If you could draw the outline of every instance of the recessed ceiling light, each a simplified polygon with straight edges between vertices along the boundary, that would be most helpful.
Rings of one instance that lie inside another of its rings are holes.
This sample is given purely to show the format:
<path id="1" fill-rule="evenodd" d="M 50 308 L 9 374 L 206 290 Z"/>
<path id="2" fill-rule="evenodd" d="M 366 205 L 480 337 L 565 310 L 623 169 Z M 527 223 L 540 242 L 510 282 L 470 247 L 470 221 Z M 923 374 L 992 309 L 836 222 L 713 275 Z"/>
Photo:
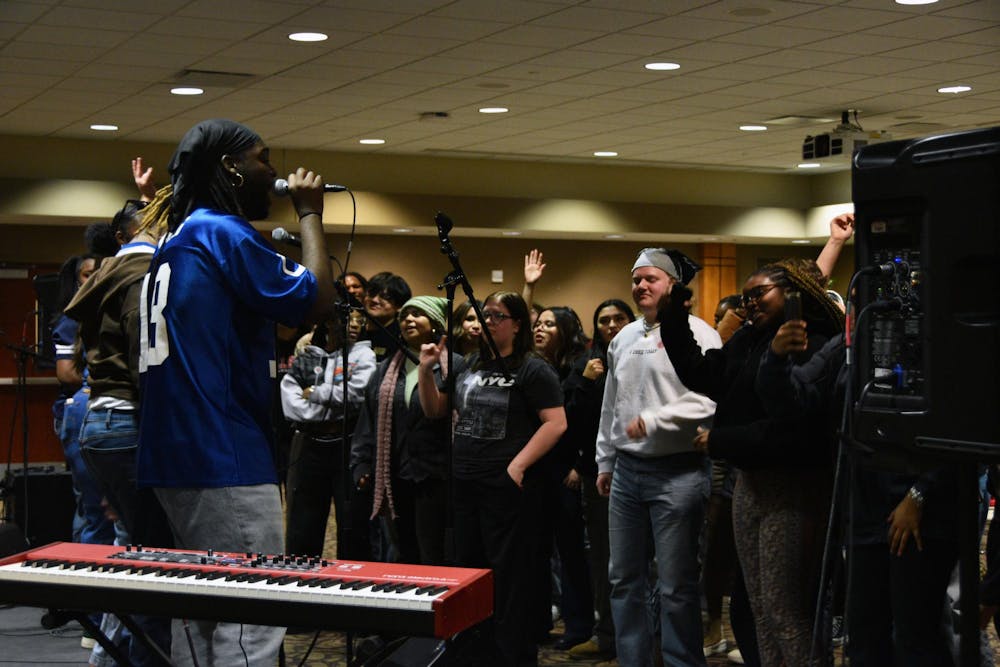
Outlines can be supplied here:
<path id="1" fill-rule="evenodd" d="M 607 234 L 603 236 L 606 239 L 621 239 L 625 238 L 625 234 Z"/>
<path id="2" fill-rule="evenodd" d="M 204 93 L 204 89 L 197 87 L 175 87 L 170 90 L 173 95 L 190 96 L 200 95 Z"/>
<path id="3" fill-rule="evenodd" d="M 288 38 L 293 41 L 302 42 L 320 42 L 329 39 L 327 34 L 316 32 L 296 32 L 288 35 Z"/>
<path id="4" fill-rule="evenodd" d="M 663 71 L 676 70 L 680 68 L 679 63 L 665 62 L 652 62 L 645 65 L 645 69 L 656 71 Z"/>
<path id="5" fill-rule="evenodd" d="M 407 228 L 403 227 L 405 228 L 394 228 L 393 231 L 395 233 L 409 233 L 413 232 L 413 228 Z"/>
<path id="6" fill-rule="evenodd" d="M 965 85 L 954 85 L 940 88 L 936 91 L 944 94 L 956 94 L 970 91 L 973 89 L 969 86 Z"/>
<path id="7" fill-rule="evenodd" d="M 811 169 L 820 168 L 822 165 L 818 163 L 801 163 L 797 165 L 797 168 L 802 169 Z"/>
<path id="8" fill-rule="evenodd" d="M 484 107 L 477 110 L 481 113 L 488 114 L 497 114 L 506 113 L 510 110 L 505 107 Z"/>
<path id="9" fill-rule="evenodd" d="M 933 4 L 939 1 L 937 0 L 895 0 L 896 4 L 905 5 L 922 5 Z"/>
<path id="10" fill-rule="evenodd" d="M 118 131 L 119 129 L 118 125 L 108 124 L 92 124 L 89 129 L 96 131 Z"/>
<path id="11" fill-rule="evenodd" d="M 750 124 L 738 126 L 741 131 L 754 132 L 766 131 L 768 129 L 766 125 L 755 125 Z"/>
<path id="12" fill-rule="evenodd" d="M 501 232 L 503 236 L 511 236 L 511 237 L 523 235 L 521 231 L 511 230 L 506 230 L 508 231 L 503 231 Z"/>
<path id="13" fill-rule="evenodd" d="M 365 145 L 380 145 L 385 144 L 385 140 L 376 138 L 367 138 L 359 140 L 359 143 Z"/>
<path id="14" fill-rule="evenodd" d="M 614 151 L 596 151 L 592 154 L 596 157 L 614 157 L 618 156 L 618 153 Z"/>
<path id="15" fill-rule="evenodd" d="M 790 242 L 793 244 L 809 244 L 812 242 L 808 239 L 794 239 Z"/>

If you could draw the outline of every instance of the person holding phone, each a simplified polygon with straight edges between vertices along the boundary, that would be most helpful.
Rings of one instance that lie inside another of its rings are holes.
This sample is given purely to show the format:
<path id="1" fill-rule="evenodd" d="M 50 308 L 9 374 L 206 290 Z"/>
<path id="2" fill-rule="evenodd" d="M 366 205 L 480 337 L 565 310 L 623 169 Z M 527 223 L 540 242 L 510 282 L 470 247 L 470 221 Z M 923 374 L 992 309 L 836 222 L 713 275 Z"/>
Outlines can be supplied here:
<path id="1" fill-rule="evenodd" d="M 801 418 L 770 418 L 754 389 L 761 358 L 779 326 L 789 317 L 807 321 L 811 344 L 800 361 L 843 329 L 839 311 L 826 296 L 814 273 L 795 261 L 782 261 L 763 267 L 750 276 L 742 290 L 742 306 L 746 309 L 747 321 L 721 349 L 701 351 L 687 322 L 691 291 L 678 284 L 660 304 L 661 338 L 669 359 L 684 385 L 717 401 L 713 428 L 700 431 L 693 442 L 697 449 L 708 452 L 712 458 L 725 459 L 739 470 L 733 497 L 733 519 L 736 544 L 755 621 L 762 666 L 808 665 L 812 648 L 812 615 L 818 572 L 813 571 L 822 547 L 822 522 L 829 500 L 833 457 L 828 435 Z"/>
<path id="2" fill-rule="evenodd" d="M 367 387 L 351 449 L 351 469 L 358 489 L 374 491 L 372 519 L 382 514 L 388 518 L 389 536 L 398 553 L 400 562 L 417 564 L 442 565 L 445 559 L 445 522 L 447 506 L 448 434 L 450 419 L 446 416 L 431 418 L 424 414 L 418 396 L 419 365 L 407 358 L 402 350 L 397 350 L 392 356 L 380 363 Z M 418 357 L 422 345 L 439 342 L 447 327 L 447 299 L 433 296 L 416 296 L 404 302 L 397 315 L 402 335 L 409 349 Z M 440 366 L 434 371 L 434 382 L 443 387 L 447 371 Z M 461 357 L 455 356 L 456 370 L 464 368 Z"/>

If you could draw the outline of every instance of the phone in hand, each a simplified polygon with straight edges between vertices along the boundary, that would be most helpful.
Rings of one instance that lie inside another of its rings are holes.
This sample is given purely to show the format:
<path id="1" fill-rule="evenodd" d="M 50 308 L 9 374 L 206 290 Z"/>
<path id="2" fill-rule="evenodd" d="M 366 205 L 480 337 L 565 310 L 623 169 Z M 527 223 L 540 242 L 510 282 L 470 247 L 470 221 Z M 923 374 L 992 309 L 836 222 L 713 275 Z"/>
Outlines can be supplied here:
<path id="1" fill-rule="evenodd" d="M 802 320 L 802 306 L 801 293 L 798 291 L 790 291 L 785 296 L 784 312 L 785 316 L 785 321 Z"/>

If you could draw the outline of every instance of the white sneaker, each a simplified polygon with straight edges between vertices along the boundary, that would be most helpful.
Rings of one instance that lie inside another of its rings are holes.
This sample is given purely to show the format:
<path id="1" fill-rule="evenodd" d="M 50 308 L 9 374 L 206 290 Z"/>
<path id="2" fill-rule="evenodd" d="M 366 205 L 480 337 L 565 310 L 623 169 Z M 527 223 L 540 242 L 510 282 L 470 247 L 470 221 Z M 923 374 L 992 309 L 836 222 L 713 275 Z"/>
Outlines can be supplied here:
<path id="1" fill-rule="evenodd" d="M 85 635 L 81 637 L 80 647 L 88 650 L 92 650 L 96 644 L 96 640 L 92 637 Z"/>
<path id="2" fill-rule="evenodd" d="M 744 661 L 739 649 L 738 648 L 732 650 L 727 653 L 727 658 L 730 663 L 739 665 L 743 665 Z"/>
<path id="3" fill-rule="evenodd" d="M 710 644 L 706 644 L 703 648 L 703 652 L 705 657 L 726 653 L 728 646 L 727 640 L 723 637 L 720 641 Z"/>

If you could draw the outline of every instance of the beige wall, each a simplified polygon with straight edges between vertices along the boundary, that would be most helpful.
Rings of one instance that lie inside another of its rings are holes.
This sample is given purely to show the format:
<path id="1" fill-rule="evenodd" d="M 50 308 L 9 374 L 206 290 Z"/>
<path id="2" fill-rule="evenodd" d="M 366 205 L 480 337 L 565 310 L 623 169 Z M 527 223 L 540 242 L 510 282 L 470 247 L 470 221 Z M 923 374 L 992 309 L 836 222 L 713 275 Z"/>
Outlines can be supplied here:
<path id="1" fill-rule="evenodd" d="M 523 283 L 523 256 L 535 246 L 543 252 L 547 266 L 546 273 L 536 290 L 537 302 L 548 305 L 569 305 L 578 311 L 588 330 L 593 309 L 604 299 L 616 297 L 631 303 L 629 269 L 643 243 L 562 239 L 520 239 L 453 236 L 453 243 L 478 299 L 498 289 L 520 291 Z M 392 271 L 406 278 L 415 294 L 445 294 L 436 288 L 451 269 L 448 258 L 441 253 L 437 238 L 431 235 L 365 234 L 356 237 L 349 268 L 367 276 L 383 270 Z M 0 225 L 0 264 L 17 265 L 32 264 L 57 265 L 67 256 L 82 252 L 82 227 Z M 765 261 L 789 256 L 816 258 L 820 246 L 738 245 L 736 249 L 737 275 L 740 282 Z M 844 290 L 853 266 L 853 249 L 848 247 L 834 275 L 834 289 Z M 341 262 L 345 261 L 347 236 L 332 233 L 328 238 L 330 250 Z M 671 244 L 697 259 L 700 251 L 696 244 Z M 499 284 L 490 283 L 492 270 L 503 270 L 504 280 Z M 278 248 L 298 259 L 298 249 Z M 460 302 L 465 297 L 459 292 L 456 297 Z M 707 304 L 710 313 L 716 304 Z"/>
<path id="2" fill-rule="evenodd" d="M 416 293 L 432 293 L 451 267 L 439 252 L 433 220 L 436 211 L 444 211 L 456 222 L 452 237 L 480 299 L 495 289 L 521 288 L 523 254 L 535 246 L 544 250 L 549 267 L 536 295 L 539 303 L 574 306 L 586 322 L 596 304 L 608 297 L 629 298 L 629 269 L 639 248 L 654 244 L 676 246 L 697 258 L 701 243 L 735 243 L 738 281 L 766 260 L 788 256 L 816 257 L 827 234 L 826 220 L 849 205 L 849 172 L 821 176 L 559 163 L 555 164 L 379 154 L 288 151 L 272 146 L 273 162 L 280 173 L 303 163 L 323 172 L 329 182 L 346 183 L 355 190 L 356 210 L 347 194 L 327 195 L 324 221 L 334 253 L 343 260 L 347 232 L 356 213 L 359 233 L 350 267 L 367 275 L 387 269 L 407 277 Z M 54 264 L 82 251 L 82 231 L 88 222 L 110 219 L 126 197 L 134 196 L 128 160 L 142 154 L 163 183 L 172 146 L 113 140 L 78 140 L 26 137 L 2 137 L 7 160 L 0 164 L 0 264 Z M 294 216 L 287 202 L 276 202 L 269 220 L 258 225 L 265 234 L 280 224 L 295 232 Z M 835 276 L 835 287 L 844 288 L 852 259 L 846 256 Z M 504 271 L 502 284 L 490 283 L 490 270 Z M 811 246 L 790 245 L 795 238 L 811 238 Z M 411 235 L 392 234 L 398 226 L 414 229 Z M 625 234 L 624 241 L 604 239 L 605 234 Z M 523 234 L 516 239 L 503 235 L 512 231 Z"/>

